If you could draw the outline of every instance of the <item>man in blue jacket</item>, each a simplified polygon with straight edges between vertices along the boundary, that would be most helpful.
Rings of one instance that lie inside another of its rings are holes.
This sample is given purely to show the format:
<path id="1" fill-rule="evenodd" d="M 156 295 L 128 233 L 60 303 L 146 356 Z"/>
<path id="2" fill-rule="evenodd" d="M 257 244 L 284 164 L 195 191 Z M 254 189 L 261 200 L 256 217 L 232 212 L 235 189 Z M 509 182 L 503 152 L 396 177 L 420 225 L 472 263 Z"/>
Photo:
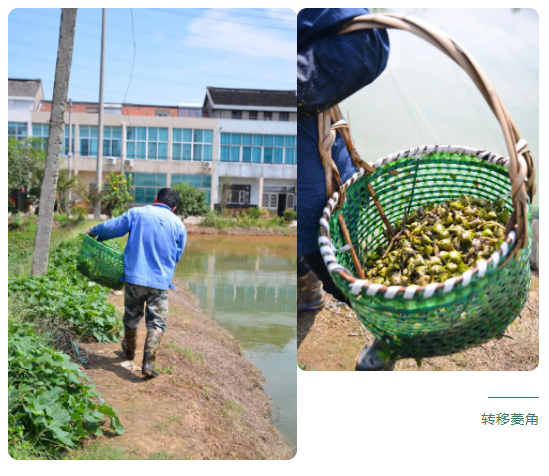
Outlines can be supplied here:
<path id="1" fill-rule="evenodd" d="M 297 180 L 299 195 L 297 211 L 298 215 L 298 253 L 306 264 L 298 269 L 298 291 L 308 301 L 301 304 L 301 309 L 312 309 L 324 306 L 315 275 L 320 279 L 326 292 L 330 293 L 337 299 L 348 303 L 346 297 L 336 286 L 327 270 L 318 246 L 319 221 L 326 203 L 326 182 L 318 147 L 318 129 L 317 116 L 372 82 L 382 73 L 387 64 L 389 53 L 389 39 L 385 29 L 362 30 L 342 35 L 337 34 L 345 23 L 360 15 L 370 14 L 366 8 L 339 9 L 313 9 L 300 10 L 297 21 L 297 97 L 298 101 Z M 341 135 L 337 134 L 332 150 L 332 157 L 339 171 L 343 183 L 349 179 L 356 171 Z M 357 357 L 357 370 L 380 370 L 386 363 L 376 355 L 381 349 L 377 341 L 372 341 Z"/>
<path id="2" fill-rule="evenodd" d="M 124 322 L 125 334 L 122 343 L 122 349 L 130 360 L 134 360 L 137 342 L 137 327 L 144 314 L 146 319 L 147 335 L 145 343 L 142 372 L 147 377 L 157 377 L 158 373 L 154 369 L 156 355 L 162 333 L 166 331 L 168 312 L 168 288 L 174 288 L 171 283 L 175 268 L 184 250 L 187 237 L 185 228 L 181 220 L 173 213 L 180 201 L 179 194 L 172 189 L 164 188 L 159 191 L 153 205 L 131 209 L 122 215 L 91 228 L 88 232 L 91 236 L 97 236 L 99 242 L 129 234 L 124 256 L 125 304 Z"/>

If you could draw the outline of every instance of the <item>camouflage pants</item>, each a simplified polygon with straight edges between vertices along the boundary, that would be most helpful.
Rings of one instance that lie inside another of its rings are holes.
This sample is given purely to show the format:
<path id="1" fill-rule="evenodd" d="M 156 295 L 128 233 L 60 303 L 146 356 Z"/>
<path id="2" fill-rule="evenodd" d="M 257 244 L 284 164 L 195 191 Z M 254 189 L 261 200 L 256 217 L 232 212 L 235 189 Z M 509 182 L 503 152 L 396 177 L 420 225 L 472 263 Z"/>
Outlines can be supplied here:
<path id="1" fill-rule="evenodd" d="M 124 326 L 130 329 L 136 329 L 145 314 L 147 329 L 155 329 L 163 333 L 166 328 L 169 309 L 168 302 L 168 291 L 147 287 L 126 282 L 125 285 L 125 311 L 123 319 Z M 144 309 L 145 303 L 147 307 Z"/>

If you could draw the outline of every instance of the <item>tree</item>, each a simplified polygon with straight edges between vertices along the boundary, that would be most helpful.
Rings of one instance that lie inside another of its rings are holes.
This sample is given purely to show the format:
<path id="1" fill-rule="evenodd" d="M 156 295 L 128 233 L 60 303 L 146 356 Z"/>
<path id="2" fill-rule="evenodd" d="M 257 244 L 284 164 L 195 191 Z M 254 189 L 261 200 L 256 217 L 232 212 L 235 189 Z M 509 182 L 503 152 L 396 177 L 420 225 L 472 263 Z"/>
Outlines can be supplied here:
<path id="1" fill-rule="evenodd" d="M 100 195 L 100 202 L 102 207 L 102 211 L 108 215 L 116 217 L 121 215 L 129 209 L 129 206 L 133 200 L 132 191 L 132 175 L 130 174 L 127 179 L 125 175 L 111 173 L 110 178 L 105 190 Z"/>
<path id="2" fill-rule="evenodd" d="M 231 189 L 231 183 L 229 177 L 220 177 L 219 182 L 218 190 L 219 196 L 219 202 L 220 210 L 221 214 L 224 214 L 226 208 L 229 201 L 227 192 Z"/>
<path id="3" fill-rule="evenodd" d="M 39 147 L 43 139 L 35 138 L 29 138 L 25 141 L 18 140 L 14 137 L 9 137 L 8 144 L 8 194 L 13 190 L 18 190 L 28 188 L 32 175 L 36 174 L 39 170 L 43 168 L 45 157 L 44 150 Z"/>
<path id="4" fill-rule="evenodd" d="M 49 135 L 44 174 L 40 196 L 39 214 L 37 224 L 32 270 L 32 275 L 42 275 L 47 271 L 49 251 L 59 169 L 60 156 L 64 135 L 64 118 L 66 107 L 73 50 L 76 18 L 77 9 L 62 9 L 61 16 L 58 51 L 49 131 Z"/>
<path id="5" fill-rule="evenodd" d="M 182 184 L 177 184 L 172 187 L 180 196 L 180 202 L 175 211 L 175 214 L 183 216 L 185 218 L 189 216 L 205 216 L 209 211 L 209 207 L 206 201 L 206 192 L 200 191 L 187 183 L 180 183 Z"/>

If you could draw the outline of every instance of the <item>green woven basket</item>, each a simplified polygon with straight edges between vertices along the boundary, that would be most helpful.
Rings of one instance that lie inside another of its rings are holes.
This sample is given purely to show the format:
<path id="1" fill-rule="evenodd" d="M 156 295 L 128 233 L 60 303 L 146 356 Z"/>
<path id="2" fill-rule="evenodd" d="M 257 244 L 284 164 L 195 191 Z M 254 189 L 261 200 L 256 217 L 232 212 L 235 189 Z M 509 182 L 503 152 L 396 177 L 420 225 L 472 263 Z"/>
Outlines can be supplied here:
<path id="1" fill-rule="evenodd" d="M 393 355 L 417 358 L 451 354 L 485 342 L 494 337 L 502 336 L 506 328 L 520 313 L 528 297 L 530 281 L 529 259 L 531 247 L 528 204 L 535 194 L 535 169 L 527 145 L 479 65 L 463 46 L 440 30 L 415 17 L 392 14 L 372 14 L 357 17 L 345 24 L 338 34 L 346 34 L 373 28 L 401 29 L 422 38 L 448 56 L 470 76 L 500 123 L 509 154 L 508 159 L 483 150 L 447 145 L 423 146 L 390 155 L 371 164 L 364 162 L 357 153 L 347 124 L 337 105 L 319 115 L 319 150 L 326 176 L 328 202 L 320 222 L 319 245 L 329 272 L 337 285 L 350 300 L 359 318 Z M 507 225 L 504 244 L 488 259 L 479 261 L 475 266 L 458 277 L 425 286 L 385 286 L 357 278 L 357 272 L 349 252 L 341 250 L 346 244 L 337 216 L 342 214 L 354 248 L 359 256 L 388 242 L 382 231 L 382 225 L 392 225 L 406 212 L 423 204 L 444 201 L 462 194 L 489 199 L 503 198 L 512 214 Z M 331 156 L 331 148 L 337 132 L 341 134 L 354 164 L 360 170 L 345 184 L 339 183 L 339 173 Z"/>
<path id="2" fill-rule="evenodd" d="M 104 242 L 100 242 L 88 235 L 84 235 L 84 237 L 77 261 L 77 270 L 82 274 L 91 280 L 109 288 L 118 290 L 124 287 L 125 282 L 120 280 L 124 273 L 124 258 L 123 253 L 113 248 Z"/>
<path id="3" fill-rule="evenodd" d="M 531 243 L 520 251 L 518 260 L 512 259 L 504 264 L 505 258 L 512 251 L 516 236 L 515 232 L 510 233 L 504 245 L 489 259 L 457 278 L 425 287 L 411 286 L 406 287 L 377 285 L 357 278 L 349 251 L 334 251 L 346 245 L 337 217 L 343 213 L 351 239 L 360 258 L 366 253 L 388 243 L 383 231 L 383 222 L 368 190 L 368 184 L 372 185 L 390 223 L 394 224 L 405 213 L 424 204 L 444 201 L 465 194 L 491 200 L 504 198 L 508 209 L 512 212 L 513 206 L 509 194 L 511 190 L 507 169 L 508 160 L 490 153 L 456 146 L 426 146 L 392 155 L 373 164 L 375 172 L 371 174 L 357 173 L 344 186 L 346 198 L 341 208 L 332 214 L 330 210 L 337 200 L 332 199 L 328 209 L 329 235 L 320 236 L 319 243 L 325 260 L 336 284 L 348 298 L 361 321 L 392 353 L 402 357 L 420 358 L 451 354 L 483 343 L 495 337 L 502 336 L 505 330 L 519 315 L 527 300 L 530 283 L 529 259 Z M 397 170 L 397 175 L 388 174 Z"/>

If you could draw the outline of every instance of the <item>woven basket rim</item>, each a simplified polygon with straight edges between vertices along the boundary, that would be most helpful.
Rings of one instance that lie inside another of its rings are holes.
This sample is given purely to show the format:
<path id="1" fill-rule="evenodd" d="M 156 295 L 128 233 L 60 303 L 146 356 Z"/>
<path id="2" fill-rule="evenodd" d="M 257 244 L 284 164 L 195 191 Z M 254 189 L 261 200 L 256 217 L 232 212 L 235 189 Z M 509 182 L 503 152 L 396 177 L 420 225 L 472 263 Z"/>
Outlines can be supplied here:
<path id="1" fill-rule="evenodd" d="M 455 286 L 459 284 L 463 287 L 469 286 L 474 276 L 483 277 L 492 264 L 492 269 L 497 269 L 501 258 L 506 257 L 517 238 L 515 230 L 506 231 L 504 243 L 486 260 L 479 260 L 474 267 L 457 276 L 440 283 L 432 283 L 425 286 L 414 285 L 406 286 L 388 286 L 374 283 L 354 277 L 351 272 L 340 264 L 335 255 L 335 251 L 330 235 L 329 220 L 335 206 L 338 202 L 339 192 L 334 192 L 323 211 L 323 215 L 320 221 L 320 234 L 318 242 L 321 253 L 330 274 L 338 273 L 345 280 L 349 286 L 351 294 L 358 295 L 364 289 L 369 296 L 375 296 L 381 291 L 387 299 L 393 299 L 402 293 L 404 299 L 410 299 L 422 293 L 424 298 L 431 298 L 435 292 L 441 290 L 445 293 L 452 291 Z M 421 146 L 412 149 L 402 150 L 370 163 L 374 169 L 388 164 L 399 159 L 409 157 L 421 159 L 432 153 L 457 153 L 466 155 L 508 168 L 509 164 L 509 159 L 482 149 L 444 144 Z M 361 168 L 341 186 L 343 192 L 365 174 L 365 170 Z"/>
<path id="2" fill-rule="evenodd" d="M 101 242 L 100 242 L 94 238 L 87 234 L 84 236 L 84 240 L 91 244 L 95 247 L 102 250 L 112 254 L 117 257 L 120 257 L 124 255 L 124 253 L 120 251 L 115 249 L 106 242 L 105 241 Z"/>

